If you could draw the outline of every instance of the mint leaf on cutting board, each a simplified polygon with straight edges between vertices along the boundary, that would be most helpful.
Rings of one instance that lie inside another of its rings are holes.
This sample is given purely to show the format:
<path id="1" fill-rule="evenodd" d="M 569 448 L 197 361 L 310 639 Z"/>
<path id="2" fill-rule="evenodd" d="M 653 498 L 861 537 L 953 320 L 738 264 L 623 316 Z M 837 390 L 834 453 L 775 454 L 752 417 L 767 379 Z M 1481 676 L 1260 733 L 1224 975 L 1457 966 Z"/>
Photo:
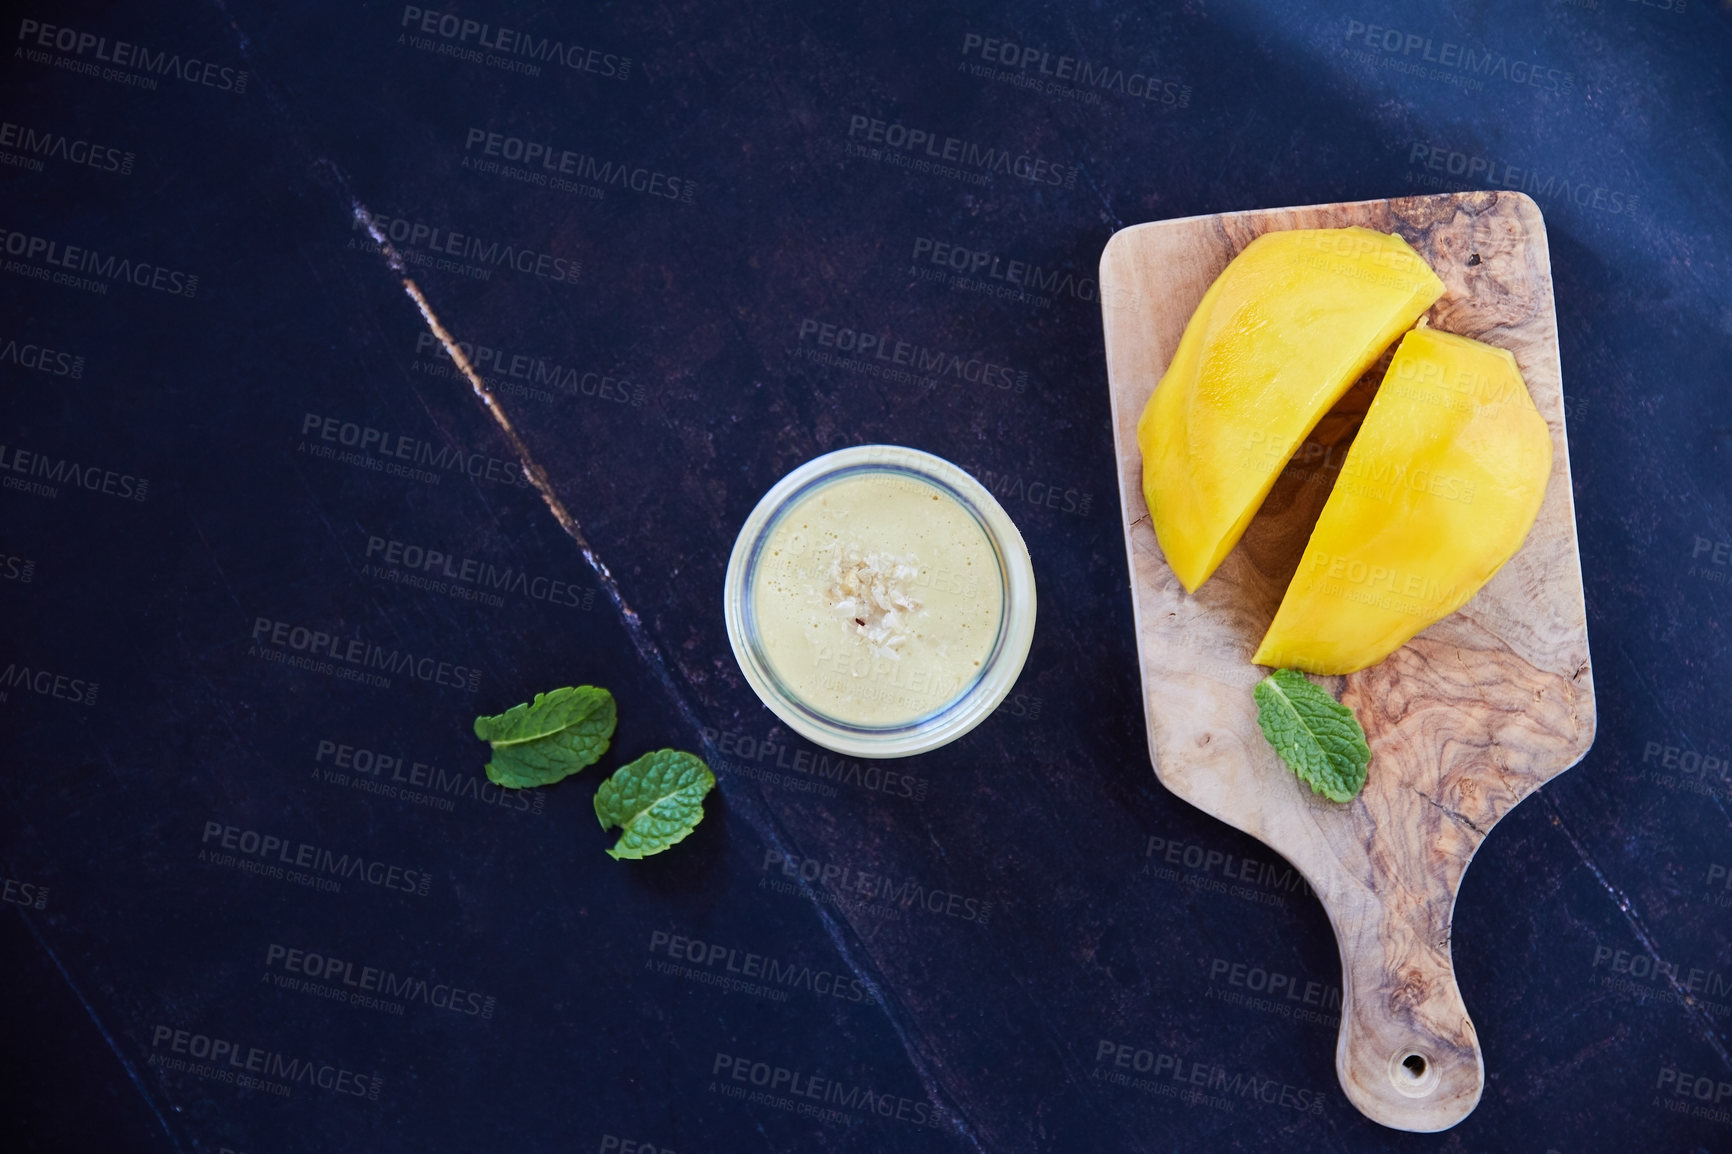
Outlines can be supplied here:
<path id="1" fill-rule="evenodd" d="M 617 722 L 615 700 L 607 690 L 589 685 L 556 689 L 498 715 L 477 717 L 473 725 L 476 736 L 491 743 L 493 756 L 485 768 L 489 780 L 508 789 L 553 784 L 597 761 L 607 749 Z"/>
<path id="2" fill-rule="evenodd" d="M 716 782 L 713 774 L 702 760 L 690 753 L 665 749 L 645 755 L 617 771 L 604 782 L 595 796 L 594 809 L 603 829 L 621 827 L 622 833 L 614 848 L 607 851 L 611 857 L 637 859 L 659 853 L 685 838 L 703 818 L 702 800 Z"/>
<path id="3" fill-rule="evenodd" d="M 1358 795 L 1364 784 L 1371 755 L 1363 729 L 1351 711 L 1297 671 L 1282 668 L 1256 685 L 1253 692 L 1258 708 L 1258 720 L 1261 731 L 1287 766 L 1318 795 L 1337 802 L 1348 802 Z"/>

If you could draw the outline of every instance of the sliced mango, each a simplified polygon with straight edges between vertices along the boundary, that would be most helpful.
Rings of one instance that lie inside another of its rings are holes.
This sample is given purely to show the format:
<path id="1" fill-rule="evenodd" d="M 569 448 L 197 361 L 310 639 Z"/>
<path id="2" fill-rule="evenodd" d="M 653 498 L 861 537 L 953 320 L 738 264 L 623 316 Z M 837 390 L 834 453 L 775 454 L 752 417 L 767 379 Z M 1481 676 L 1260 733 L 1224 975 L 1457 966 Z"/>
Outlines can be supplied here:
<path id="1" fill-rule="evenodd" d="M 1187 591 L 1194 591 L 1211 575 L 1238 541 L 1289 459 L 1324 415 L 1397 337 L 1417 320 L 1445 290 L 1442 282 L 1401 237 L 1359 228 L 1272 232 L 1262 235 L 1240 252 L 1208 289 L 1182 334 L 1177 350 L 1139 419 L 1138 440 L 1143 456 L 1143 487 L 1155 532 L 1169 564 Z"/>
<path id="2" fill-rule="evenodd" d="M 1296 668 L 1319 674 L 1350 674 L 1380 661 L 1428 625 L 1460 608 L 1517 552 L 1537 517 L 1551 471 L 1552 440 L 1510 352 L 1460 336 L 1420 328 L 1404 336 L 1347 456 L 1286 593 L 1253 661 L 1261 665 Z"/>

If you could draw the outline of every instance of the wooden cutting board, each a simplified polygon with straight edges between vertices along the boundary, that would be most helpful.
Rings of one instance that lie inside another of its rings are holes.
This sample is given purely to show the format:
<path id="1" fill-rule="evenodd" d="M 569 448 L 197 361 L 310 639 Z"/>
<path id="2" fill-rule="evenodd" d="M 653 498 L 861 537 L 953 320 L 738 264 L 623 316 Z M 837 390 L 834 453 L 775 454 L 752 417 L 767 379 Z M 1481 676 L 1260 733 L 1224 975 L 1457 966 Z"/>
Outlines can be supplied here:
<path id="1" fill-rule="evenodd" d="M 1473 1110 L 1485 1084 L 1481 1051 L 1453 973 L 1450 939 L 1454 901 L 1466 867 L 1493 825 L 1523 797 L 1582 758 L 1594 738 L 1595 711 L 1570 478 L 1551 274 L 1544 223 L 1532 199 L 1512 192 L 1477 192 L 1212 215 L 1132 226 L 1111 237 L 1099 266 L 1107 363 L 1151 756 L 1157 775 L 1170 791 L 1272 847 L 1300 870 L 1322 900 L 1336 934 L 1343 968 L 1343 1010 L 1335 1063 L 1344 1090 L 1357 1109 L 1383 1125 L 1416 1132 L 1447 1129 Z M 1431 264 L 1448 288 L 1428 315 L 1430 325 L 1511 350 L 1554 440 L 1553 469 L 1538 520 L 1520 551 L 1472 601 L 1372 668 L 1346 677 L 1318 678 L 1350 706 L 1365 727 L 1373 756 L 1364 793 L 1348 806 L 1319 799 L 1281 763 L 1259 731 L 1251 687 L 1268 672 L 1249 663 L 1294 569 L 1388 358 L 1357 384 L 1296 454 L 1236 549 L 1194 596 L 1186 594 L 1162 557 L 1143 498 L 1136 423 L 1204 291 L 1237 252 L 1267 230 L 1355 226 L 1400 234 Z"/>

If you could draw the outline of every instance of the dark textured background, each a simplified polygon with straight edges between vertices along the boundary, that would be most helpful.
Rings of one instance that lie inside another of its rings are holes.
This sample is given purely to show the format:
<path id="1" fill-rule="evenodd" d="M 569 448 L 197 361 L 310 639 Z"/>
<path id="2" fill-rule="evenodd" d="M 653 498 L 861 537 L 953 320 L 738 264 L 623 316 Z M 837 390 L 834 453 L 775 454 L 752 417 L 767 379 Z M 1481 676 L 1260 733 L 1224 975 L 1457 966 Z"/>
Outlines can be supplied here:
<path id="1" fill-rule="evenodd" d="M 10 1150 L 1028 1151 L 1715 1151 L 1732 1149 L 1728 581 L 1732 581 L 1729 14 L 1711 2 L 950 5 L 911 16 L 887 6 L 458 4 L 452 14 L 566 46 L 537 76 L 439 53 L 469 42 L 405 29 L 402 5 L 38 4 L 23 16 L 90 36 L 45 49 L 15 16 L 4 75 L 0 309 L 0 725 L 6 761 L 0 813 L 0 1084 Z M 1265 850 L 1165 793 L 1146 761 L 1093 271 L 1114 229 L 1189 214 L 1501 185 L 1527 189 L 1547 215 L 1601 728 L 1587 760 L 1510 814 L 1480 850 L 1457 905 L 1454 954 L 1490 1076 L 1479 1110 L 1446 1136 L 1398 1135 L 1361 1119 L 1335 1086 L 1333 1015 L 1289 1015 L 1252 990 L 1273 975 L 1326 1003 L 1340 973 L 1323 910 Z M 1041 591 L 1039 630 L 1015 696 L 974 734 L 936 753 L 877 767 L 818 763 L 743 686 L 721 626 L 721 576 L 738 524 L 780 474 L 821 451 L 866 440 L 905 443 L 955 459 L 994 488 L 1028 539 Z M 441 268 L 427 233 L 400 246 L 433 309 L 459 340 L 491 349 L 500 402 L 632 612 L 516 472 L 513 446 L 437 351 L 399 279 L 354 227 L 354 207 L 582 266 L 569 283 L 472 259 Z M 603 765 L 532 799 L 484 797 L 470 719 L 560 684 L 611 686 L 622 722 Z M 615 864 L 589 810 L 596 781 L 626 759 L 667 744 L 707 753 L 721 781 L 697 834 L 663 858 Z M 288 665 L 267 624 L 280 621 L 479 671 L 474 691 L 397 674 L 382 688 Z M 212 822 L 427 875 L 424 896 L 348 877 L 331 893 L 225 861 Z M 465 165 L 471 129 L 551 143 L 681 193 L 540 187 Z M 883 334 L 1002 370 L 998 383 L 885 376 L 820 344 L 811 322 Z M 1039 176 L 918 171 L 867 152 L 860 117 L 1029 158 Z M 287 1096 L 175 1065 L 174 1030 L 306 1063 Z M 283 950 L 306 949 L 411 982 L 392 1010 L 290 987 Z M 368 551 L 373 537 L 436 550 L 533 580 L 486 602 L 461 578 L 419 588 Z M 1047 288 L 993 296 L 928 262 L 938 243 L 1039 265 Z M 984 70 L 972 34 L 1123 72 L 1125 87 L 1038 84 L 1040 63 Z M 816 1118 L 727 1077 L 737 1061 L 835 1081 L 846 1101 Z M 424 478 L 388 474 L 376 443 L 342 460 L 345 421 L 433 459 Z M 756 990 L 714 985 L 753 953 L 795 976 Z M 321 741 L 400 759 L 342 779 Z M 1154 1066 L 1142 1089 L 1106 1082 L 1120 1048 Z M 84 284 L 43 282 L 64 269 L 69 244 L 99 254 Z M 101 268 L 109 256 L 165 270 L 165 292 Z M 525 389 L 514 354 L 556 378 Z M 153 55 L 103 65 L 118 39 Z M 673 936 L 706 943 L 673 969 Z M 810 862 L 805 888 L 776 863 Z"/>

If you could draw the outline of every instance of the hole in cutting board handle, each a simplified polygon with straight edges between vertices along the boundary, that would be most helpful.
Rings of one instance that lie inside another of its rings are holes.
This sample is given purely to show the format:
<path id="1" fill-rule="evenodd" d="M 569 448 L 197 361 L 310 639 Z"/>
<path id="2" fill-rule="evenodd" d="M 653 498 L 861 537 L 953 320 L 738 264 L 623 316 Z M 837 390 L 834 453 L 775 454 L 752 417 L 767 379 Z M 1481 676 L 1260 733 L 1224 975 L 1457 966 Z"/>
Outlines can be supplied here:
<path id="1" fill-rule="evenodd" d="M 1425 1053 L 1415 1050 L 1404 1050 L 1392 1056 L 1389 1065 L 1389 1076 L 1394 1088 L 1404 1096 L 1416 1098 L 1427 1096 L 1437 1088 L 1440 1079 L 1433 1060 Z"/>

